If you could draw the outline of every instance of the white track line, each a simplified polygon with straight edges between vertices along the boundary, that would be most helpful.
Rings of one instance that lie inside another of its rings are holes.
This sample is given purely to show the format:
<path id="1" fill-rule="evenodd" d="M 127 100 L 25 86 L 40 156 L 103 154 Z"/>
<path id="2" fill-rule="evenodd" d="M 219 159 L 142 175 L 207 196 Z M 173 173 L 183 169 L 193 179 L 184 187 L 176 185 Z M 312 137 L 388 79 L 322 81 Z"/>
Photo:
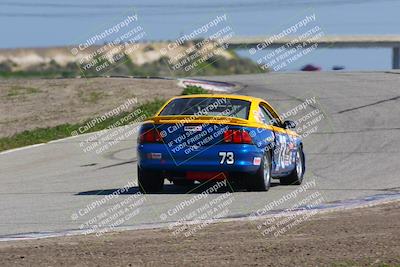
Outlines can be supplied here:
<path id="1" fill-rule="evenodd" d="M 10 153 L 33 148 L 45 145 L 47 144 L 56 143 L 67 140 L 72 139 L 79 137 L 84 137 L 84 136 L 93 134 L 98 133 L 104 131 L 111 131 L 117 129 L 121 127 L 126 127 L 128 126 L 137 127 L 137 124 L 129 124 L 131 125 L 127 125 L 116 127 L 112 129 L 105 129 L 98 131 L 80 134 L 79 134 L 75 136 L 71 136 L 59 139 L 49 141 L 49 142 L 42 143 L 26 146 L 13 149 L 7 150 L 0 152 L 0 155 L 2 155 Z"/>
<path id="2" fill-rule="evenodd" d="M 9 154 L 7 153 L 15 152 L 23 150 L 32 148 L 41 146 L 47 143 L 38 143 L 40 144 L 36 144 L 22 147 L 17 148 L 4 151 L 0 152 L 0 155 Z"/>
<path id="3" fill-rule="evenodd" d="M 71 136 L 65 138 L 53 140 L 48 142 L 31 145 L 26 146 L 12 149 L 7 150 L 0 152 L 0 155 L 8 154 L 14 152 L 20 151 L 37 147 L 45 145 L 50 143 L 54 143 L 65 140 L 70 139 L 72 139 L 78 137 L 83 136 L 86 134 L 81 134 L 83 135 Z M 91 133 L 86 133 L 89 134 Z"/>
<path id="4" fill-rule="evenodd" d="M 341 203 L 341 205 L 332 207 L 327 207 L 320 209 L 313 209 L 301 211 L 301 214 L 313 212 L 317 214 L 321 214 L 338 211 L 349 210 L 359 208 L 366 208 L 400 201 L 400 195 L 396 195 L 394 196 L 390 196 L 381 199 L 369 201 L 362 203 L 351 204 L 347 203 Z M 61 237 L 82 235 L 86 235 L 87 229 L 83 229 L 81 230 L 69 230 L 58 232 L 50 232 L 32 233 L 18 234 L 0 237 L 0 242 L 10 241 L 42 239 L 46 238 Z M 186 225 L 194 225 L 206 223 L 211 224 L 233 222 L 249 222 L 267 219 L 273 217 L 286 217 L 295 213 L 299 214 L 299 211 L 293 211 L 287 212 L 284 211 L 273 214 L 267 214 L 265 215 L 252 217 L 247 215 L 233 218 L 224 218 L 208 220 L 190 221 L 185 222 Z M 108 233 L 138 230 L 157 229 L 169 228 L 171 224 L 176 223 L 172 221 L 173 222 L 165 222 L 144 224 L 133 226 L 123 226 L 115 228 L 115 230 Z M 93 236 L 96 234 L 94 233 L 88 235 Z"/>

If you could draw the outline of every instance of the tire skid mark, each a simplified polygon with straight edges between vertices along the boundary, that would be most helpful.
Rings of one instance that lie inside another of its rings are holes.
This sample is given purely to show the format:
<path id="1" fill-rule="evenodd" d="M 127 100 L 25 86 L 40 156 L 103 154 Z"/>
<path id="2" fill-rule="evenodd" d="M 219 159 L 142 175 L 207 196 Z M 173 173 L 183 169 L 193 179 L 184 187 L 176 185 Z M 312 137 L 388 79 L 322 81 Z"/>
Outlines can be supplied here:
<path id="1" fill-rule="evenodd" d="M 337 114 L 340 114 L 356 110 L 376 105 L 387 102 L 392 101 L 394 101 L 400 99 L 400 96 L 396 96 L 391 98 L 378 101 L 368 104 L 360 106 L 347 109 L 337 112 Z"/>

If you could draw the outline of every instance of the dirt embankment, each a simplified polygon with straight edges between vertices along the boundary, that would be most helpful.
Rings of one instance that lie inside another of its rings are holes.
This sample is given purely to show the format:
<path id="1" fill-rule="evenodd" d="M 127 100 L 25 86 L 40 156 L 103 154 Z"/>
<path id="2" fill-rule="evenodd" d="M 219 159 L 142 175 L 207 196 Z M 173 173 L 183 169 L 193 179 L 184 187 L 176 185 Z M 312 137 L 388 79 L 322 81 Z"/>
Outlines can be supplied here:
<path id="1" fill-rule="evenodd" d="M 0 261 L 3 266 L 156 266 L 164 265 L 197 266 L 219 266 L 223 265 L 238 266 L 248 265 L 271 266 L 400 266 L 400 202 L 373 207 L 316 215 L 300 225 L 297 229 L 293 229 L 279 237 L 263 237 L 253 222 L 220 223 L 208 226 L 190 237 L 173 236 L 170 230 L 163 229 L 130 231 L 108 234 L 100 237 L 90 236 L 81 236 L 12 242 L 0 242 Z"/>
<path id="2" fill-rule="evenodd" d="M 110 60 L 122 52 L 135 64 L 139 66 L 159 61 L 161 58 L 165 57 L 175 63 L 177 62 L 176 58 L 183 54 L 190 48 L 202 55 L 205 55 L 211 51 L 215 50 L 216 42 L 209 41 L 202 45 L 197 45 L 193 42 L 188 42 L 178 46 L 174 46 L 173 50 L 168 48 L 175 43 L 164 42 L 144 43 L 126 44 L 118 46 L 100 45 L 95 45 L 87 47 L 84 51 L 80 51 L 76 56 L 70 52 L 73 47 L 66 46 L 62 47 L 28 48 L 0 49 L 0 64 L 3 63 L 10 67 L 13 71 L 20 70 L 27 70 L 31 68 L 45 67 L 53 63 L 55 63 L 62 67 L 72 64 L 76 64 L 83 59 L 86 63 L 88 58 L 93 58 L 91 55 L 97 51 L 103 51 L 99 54 L 106 56 Z M 218 55 L 228 60 L 234 58 L 230 52 L 224 50 L 220 50 Z"/>
<path id="3" fill-rule="evenodd" d="M 0 79 L 0 137 L 10 136 L 21 131 L 37 128 L 51 127 L 66 123 L 77 123 L 93 117 L 101 115 L 123 104 L 129 99 L 133 98 L 137 100 L 138 104 L 158 98 L 165 99 L 181 93 L 182 89 L 177 86 L 175 81 L 167 80 L 134 79 L 124 78 L 95 78 L 85 79 Z"/>

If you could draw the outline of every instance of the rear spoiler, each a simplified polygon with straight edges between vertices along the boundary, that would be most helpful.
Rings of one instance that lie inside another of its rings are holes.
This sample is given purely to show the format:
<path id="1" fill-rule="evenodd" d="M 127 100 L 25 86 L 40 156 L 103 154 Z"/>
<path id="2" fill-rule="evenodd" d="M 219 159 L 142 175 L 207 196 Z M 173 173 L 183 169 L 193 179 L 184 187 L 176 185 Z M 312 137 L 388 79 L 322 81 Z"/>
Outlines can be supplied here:
<path id="1" fill-rule="evenodd" d="M 176 115 L 172 116 L 158 116 L 149 118 L 150 122 L 151 121 L 158 124 L 171 123 L 177 124 L 175 123 L 184 123 L 182 124 L 189 123 L 203 123 L 230 124 L 245 125 L 249 124 L 249 121 L 245 119 L 233 117 L 221 116 L 197 116 L 179 115 Z"/>

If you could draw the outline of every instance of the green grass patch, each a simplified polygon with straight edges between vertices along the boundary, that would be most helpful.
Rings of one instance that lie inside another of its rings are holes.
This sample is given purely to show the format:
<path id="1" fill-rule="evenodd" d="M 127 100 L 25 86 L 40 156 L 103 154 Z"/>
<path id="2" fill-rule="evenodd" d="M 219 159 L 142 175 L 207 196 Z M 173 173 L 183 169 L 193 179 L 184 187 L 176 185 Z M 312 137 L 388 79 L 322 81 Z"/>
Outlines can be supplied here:
<path id="1" fill-rule="evenodd" d="M 208 91 L 200 87 L 196 86 L 189 86 L 187 87 L 183 90 L 182 95 L 186 95 L 199 94 L 205 94 L 209 93 Z"/>
<path id="2" fill-rule="evenodd" d="M 11 86 L 11 87 L 7 93 L 7 96 L 10 97 L 19 96 L 24 95 L 37 93 L 41 92 L 41 90 L 37 88 L 20 86 Z"/>
<path id="3" fill-rule="evenodd" d="M 79 98 L 85 103 L 96 103 L 106 95 L 102 92 L 99 92 L 93 91 L 86 94 L 82 90 L 78 92 L 78 94 Z"/>
<path id="4" fill-rule="evenodd" d="M 44 71 L 0 71 L 0 78 L 68 78 L 76 76 L 80 74 L 76 71 L 60 70 L 61 71 L 46 70 Z"/>

